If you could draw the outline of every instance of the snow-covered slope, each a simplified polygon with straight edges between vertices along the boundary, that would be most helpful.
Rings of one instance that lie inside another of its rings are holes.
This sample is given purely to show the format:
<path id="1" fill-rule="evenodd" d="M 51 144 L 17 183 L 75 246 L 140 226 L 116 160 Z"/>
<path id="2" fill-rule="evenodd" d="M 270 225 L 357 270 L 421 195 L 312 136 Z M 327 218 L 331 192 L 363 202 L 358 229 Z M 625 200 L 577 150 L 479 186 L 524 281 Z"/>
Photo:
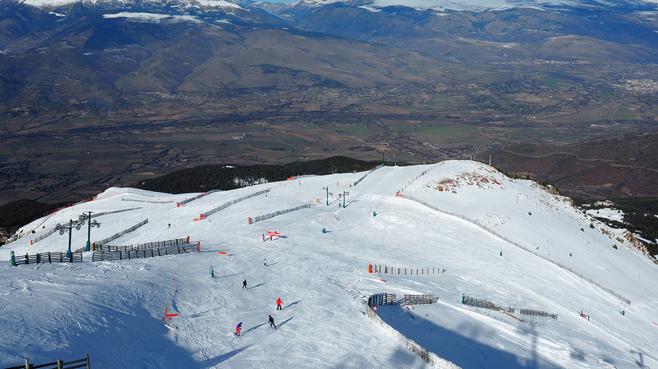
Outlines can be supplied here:
<path id="1" fill-rule="evenodd" d="M 392 368 L 423 367 L 423 361 L 398 343 L 396 338 L 364 317 L 363 299 L 376 292 L 436 294 L 440 302 L 408 310 L 397 307 L 380 307 L 380 317 L 405 335 L 464 368 L 630 368 L 658 366 L 658 285 L 658 267 L 603 225 L 532 182 L 511 180 L 484 164 L 450 160 L 436 165 L 379 168 L 354 185 L 365 173 L 318 176 L 213 193 L 178 208 L 175 203 L 197 194 L 169 195 L 114 187 L 89 202 L 62 210 L 23 228 L 52 227 L 88 210 L 102 212 L 137 207 L 141 209 L 99 217 L 102 227 L 92 230 L 92 241 L 101 239 L 148 217 L 150 223 L 112 243 L 127 244 L 189 236 L 201 242 L 201 253 L 117 262 L 8 266 L 9 252 L 65 251 L 67 237 L 54 234 L 30 246 L 28 236 L 0 249 L 0 325 L 4 331 L 0 345 L 0 367 L 20 364 L 25 354 L 37 363 L 59 358 L 79 358 L 89 351 L 95 368 Z M 494 301 L 503 306 L 529 307 L 558 314 L 558 319 L 517 317 L 460 304 L 462 294 Z M 406 268 L 446 268 L 446 273 L 417 276 L 367 274 L 368 262 Z M 271 192 L 237 203 L 201 221 L 192 221 L 198 214 L 230 201 L 269 187 Z M 314 206 L 250 225 L 246 218 L 307 203 Z M 180 314 L 169 329 L 161 320 L 165 304 Z M 279 230 L 285 237 L 263 243 L 262 234 L 269 230 Z M 86 231 L 73 233 L 74 249 L 85 245 Z M 339 207 L 338 193 L 349 192 L 346 209 Z M 242 320 L 244 336 L 234 337 L 233 327 Z M 265 324 L 270 313 L 280 326 L 276 331 Z M 286 305 L 283 311 L 275 311 L 275 299 L 280 296 Z M 330 205 L 325 207 L 325 186 L 330 187 Z M 580 309 L 590 315 L 589 321 L 578 316 Z M 243 279 L 248 280 L 249 290 L 240 289 Z M 208 276 L 214 266 L 215 278 Z"/>

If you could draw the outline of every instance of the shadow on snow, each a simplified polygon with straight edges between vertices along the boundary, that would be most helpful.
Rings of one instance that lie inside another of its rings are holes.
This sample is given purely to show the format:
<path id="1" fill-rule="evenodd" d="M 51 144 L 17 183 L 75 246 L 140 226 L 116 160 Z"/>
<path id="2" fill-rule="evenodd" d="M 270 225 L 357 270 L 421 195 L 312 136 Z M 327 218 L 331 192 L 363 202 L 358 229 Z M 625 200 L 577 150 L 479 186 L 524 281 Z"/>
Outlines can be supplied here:
<path id="1" fill-rule="evenodd" d="M 379 306 L 378 315 L 388 324 L 393 327 L 405 336 L 415 341 L 430 351 L 445 359 L 450 361 L 463 368 L 512 369 L 557 369 L 561 367 L 540 357 L 536 348 L 538 338 L 534 327 L 530 327 L 522 333 L 531 339 L 532 351 L 530 357 L 525 358 L 478 341 L 478 336 L 489 337 L 496 333 L 492 330 L 487 330 L 486 326 L 473 322 L 466 321 L 460 325 L 456 331 L 446 329 L 416 314 L 412 319 L 407 312 L 397 306 Z"/>

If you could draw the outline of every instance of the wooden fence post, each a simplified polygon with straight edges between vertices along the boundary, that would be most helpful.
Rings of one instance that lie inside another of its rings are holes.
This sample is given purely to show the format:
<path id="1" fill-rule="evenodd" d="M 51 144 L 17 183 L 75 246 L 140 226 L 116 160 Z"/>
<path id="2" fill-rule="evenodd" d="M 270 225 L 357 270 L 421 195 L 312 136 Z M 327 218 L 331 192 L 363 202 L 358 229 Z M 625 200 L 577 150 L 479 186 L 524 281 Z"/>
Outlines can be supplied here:
<path id="1" fill-rule="evenodd" d="M 57 369 L 63 369 L 63 364 L 62 360 L 58 359 L 56 363 L 57 367 Z"/>
<path id="2" fill-rule="evenodd" d="M 90 369 L 91 368 L 90 364 L 90 360 L 89 353 L 87 353 L 85 358 L 86 360 L 86 369 Z"/>
<path id="3" fill-rule="evenodd" d="M 27 356 L 25 356 L 24 359 L 24 363 L 25 369 L 30 369 L 30 367 L 29 360 Z"/>

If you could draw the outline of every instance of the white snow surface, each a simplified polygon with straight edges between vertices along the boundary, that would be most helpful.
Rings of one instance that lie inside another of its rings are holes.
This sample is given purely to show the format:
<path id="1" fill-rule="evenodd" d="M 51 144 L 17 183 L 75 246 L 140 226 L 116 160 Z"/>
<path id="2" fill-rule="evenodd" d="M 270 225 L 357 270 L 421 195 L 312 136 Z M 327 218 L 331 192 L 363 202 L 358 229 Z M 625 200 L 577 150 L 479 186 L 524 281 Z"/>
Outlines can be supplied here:
<path id="1" fill-rule="evenodd" d="M 236 9 L 243 9 L 242 7 L 237 4 L 232 3 L 224 0 L 197 0 L 197 1 L 201 6 L 208 7 L 233 8 Z"/>
<path id="2" fill-rule="evenodd" d="M 87 5 L 111 5 L 115 4 L 123 6 L 127 6 L 135 3 L 144 4 L 156 5 L 160 4 L 165 5 L 172 5 L 172 1 L 154 0 L 145 0 L 139 1 L 133 0 L 23 0 L 23 3 L 29 5 L 42 8 L 48 8 L 59 7 L 79 3 Z M 173 0 L 173 2 L 177 2 L 184 7 L 191 7 L 193 6 L 207 8 L 244 9 L 237 4 L 224 0 Z"/>
<path id="3" fill-rule="evenodd" d="M 593 217 L 602 218 L 611 220 L 619 222 L 623 222 L 624 216 L 623 211 L 617 209 L 611 208 L 601 208 L 599 209 L 591 209 L 586 211 L 587 214 Z"/>
<path id="4" fill-rule="evenodd" d="M 26 355 L 35 363 L 81 358 L 89 351 L 94 368 L 420 368 L 426 364 L 364 315 L 363 299 L 374 293 L 434 294 L 440 302 L 407 310 L 398 306 L 379 307 L 378 313 L 392 327 L 444 358 L 464 368 L 615 368 L 658 367 L 658 267 L 630 246 L 605 234 L 609 228 L 573 207 L 567 199 L 550 194 L 532 181 L 511 180 L 487 165 L 468 161 L 448 161 L 435 165 L 378 168 L 353 187 L 365 172 L 316 176 L 213 193 L 178 208 L 175 203 L 196 194 L 173 195 L 113 187 L 90 201 L 67 208 L 25 226 L 25 230 L 67 222 L 85 211 L 110 211 L 138 206 L 142 209 L 99 217 L 102 226 L 92 230 L 92 241 L 102 239 L 148 217 L 150 223 L 112 243 L 118 245 L 185 237 L 201 241 L 201 253 L 114 262 L 89 262 L 91 254 L 86 252 L 83 263 L 9 266 L 9 250 L 21 253 L 66 250 L 67 236 L 56 233 L 30 247 L 29 236 L 0 248 L 0 328 L 0 367 L 19 365 Z M 506 306 L 533 308 L 558 314 L 558 320 L 523 317 L 524 322 L 499 312 L 461 305 L 462 293 Z M 446 274 L 411 276 L 367 273 L 368 262 L 406 268 L 447 267 Z M 199 214 L 231 200 L 271 187 L 271 192 L 235 204 L 201 221 L 193 221 Z M 246 218 L 303 204 L 311 203 L 315 206 L 249 225 Z M 629 305 L 575 274 L 543 259 L 554 261 L 631 300 Z M 179 313 L 169 329 L 162 321 L 164 305 Z M 269 230 L 279 230 L 285 237 L 263 243 L 262 234 Z M 73 248 L 84 246 L 86 230 L 73 232 Z M 346 209 L 339 207 L 338 194 L 349 190 Z M 239 321 L 244 323 L 242 337 L 235 337 L 232 330 Z M 280 325 L 277 331 L 266 326 L 268 313 Z M 284 311 L 276 311 L 274 302 L 279 295 L 284 301 Z M 426 202 L 440 212 L 410 200 L 410 196 Z M 330 206 L 324 206 L 326 185 L 330 190 Z M 472 220 L 487 226 L 499 236 L 473 224 Z M 581 309 L 591 316 L 589 322 L 577 314 Z M 243 279 L 248 280 L 249 290 L 240 289 Z M 538 253 L 528 252 L 500 237 Z M 394 196 L 401 188 L 406 198 Z M 216 278 L 208 276 L 212 266 Z"/>
<path id="5" fill-rule="evenodd" d="M 196 22 L 200 22 L 196 17 L 188 15 L 179 15 L 161 14 L 155 13 L 133 12 L 118 12 L 120 13 L 108 14 L 103 14 L 103 18 L 110 19 L 133 19 L 138 21 L 149 22 L 154 22 L 156 23 L 162 20 L 185 21 Z"/>

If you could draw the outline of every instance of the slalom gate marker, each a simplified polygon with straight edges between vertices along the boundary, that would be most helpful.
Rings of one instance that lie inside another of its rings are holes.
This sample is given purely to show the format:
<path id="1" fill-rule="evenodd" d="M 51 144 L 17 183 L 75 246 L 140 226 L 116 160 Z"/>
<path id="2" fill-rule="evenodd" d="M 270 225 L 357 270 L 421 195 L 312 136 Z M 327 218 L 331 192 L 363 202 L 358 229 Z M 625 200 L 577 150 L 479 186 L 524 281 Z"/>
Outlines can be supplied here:
<path id="1" fill-rule="evenodd" d="M 200 253 L 200 241 L 197 241 L 197 243 L 196 247 L 197 253 Z"/>
<path id="2" fill-rule="evenodd" d="M 168 307 L 169 306 L 165 305 L 164 310 L 164 320 L 167 321 L 167 320 L 171 321 L 173 318 L 178 316 L 178 313 L 174 312 L 170 312 L 168 311 Z"/>
<path id="3" fill-rule="evenodd" d="M 33 245 L 33 241 L 31 238 L 29 241 L 29 245 L 32 246 Z"/>
<path id="4" fill-rule="evenodd" d="M 278 231 L 267 231 L 267 236 L 270 240 L 271 242 L 273 239 L 273 237 L 275 237 L 279 238 L 281 235 L 282 234 Z"/>
<path id="5" fill-rule="evenodd" d="M 372 264 L 369 263 L 368 266 L 368 273 L 371 274 L 373 273 L 373 268 Z"/>
<path id="6" fill-rule="evenodd" d="M 251 224 L 249 225 L 253 224 L 253 219 L 250 217 L 248 217 L 248 224 Z"/>

